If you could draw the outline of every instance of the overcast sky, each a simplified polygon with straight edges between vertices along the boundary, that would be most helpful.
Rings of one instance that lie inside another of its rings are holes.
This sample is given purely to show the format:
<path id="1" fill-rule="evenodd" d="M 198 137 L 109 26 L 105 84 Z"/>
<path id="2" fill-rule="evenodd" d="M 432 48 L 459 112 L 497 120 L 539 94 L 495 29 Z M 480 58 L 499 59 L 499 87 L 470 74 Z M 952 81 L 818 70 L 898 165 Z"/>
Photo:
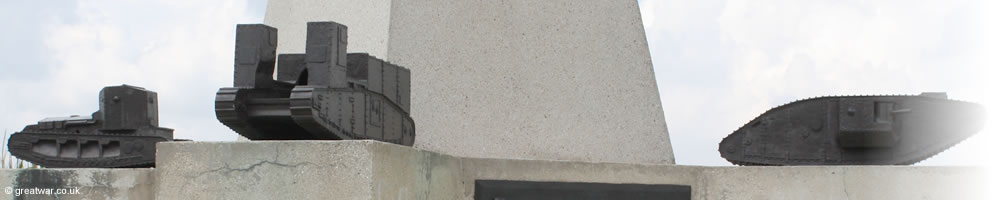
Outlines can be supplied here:
<path id="1" fill-rule="evenodd" d="M 983 0 L 809 0 L 643 0 L 640 5 L 661 97 L 677 163 L 689 165 L 729 165 L 717 153 L 717 143 L 732 131 L 768 109 L 797 99 L 826 95 L 871 94 L 918 94 L 925 91 L 948 92 L 951 98 L 982 103 L 994 114 L 999 113 L 997 68 L 1000 63 L 1000 25 L 995 1 Z M 266 0 L 220 0 L 64 1 L 10 1 L 0 8 L 0 65 L 5 73 L 0 73 L 0 127 L 12 133 L 45 117 L 89 114 L 97 109 L 98 91 L 105 86 L 125 84 L 141 86 L 159 93 L 161 127 L 175 128 L 175 137 L 206 141 L 234 140 L 237 135 L 216 120 L 212 100 L 218 88 L 231 85 L 234 28 L 237 23 L 261 23 L 264 15 Z M 920 165 L 972 165 L 997 163 L 996 156 L 983 156 L 985 151 L 997 152 L 996 120 L 991 119 L 984 131 L 951 149 L 925 161 Z"/>

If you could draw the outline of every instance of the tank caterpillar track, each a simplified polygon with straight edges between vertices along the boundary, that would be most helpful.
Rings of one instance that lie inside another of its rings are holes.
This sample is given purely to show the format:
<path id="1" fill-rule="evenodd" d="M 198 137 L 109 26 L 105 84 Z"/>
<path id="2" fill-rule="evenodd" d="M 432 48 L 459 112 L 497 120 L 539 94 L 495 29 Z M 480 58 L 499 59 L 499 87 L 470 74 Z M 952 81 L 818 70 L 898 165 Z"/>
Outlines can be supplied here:
<path id="1" fill-rule="evenodd" d="M 747 123 L 722 140 L 719 145 L 720 155 L 731 163 L 739 165 L 910 165 L 940 153 L 978 132 L 984 126 L 985 110 L 978 104 L 947 99 L 947 95 L 943 93 L 926 93 L 919 95 L 839 96 L 821 97 L 797 101 L 773 108 Z"/>
<path id="2" fill-rule="evenodd" d="M 78 116 L 46 118 L 33 125 L 26 126 L 22 131 L 12 134 L 8 142 L 8 148 L 11 154 L 21 159 L 49 168 L 81 168 L 85 167 L 102 168 L 131 167 L 151 167 L 155 165 L 155 143 L 173 140 L 173 129 L 158 127 L 156 93 L 134 86 L 123 85 L 119 86 L 106 87 L 100 91 L 100 110 L 89 116 Z"/>
<path id="3" fill-rule="evenodd" d="M 276 55 L 277 29 L 259 24 L 242 24 L 237 26 L 234 79 L 234 86 L 220 89 L 217 93 L 215 101 L 215 111 L 219 121 L 241 135 L 252 140 L 332 140 L 371 139 L 409 146 L 413 146 L 415 134 L 413 121 L 409 115 L 409 70 L 362 53 L 346 53 L 347 27 L 333 22 L 310 22 L 307 26 L 306 54 L 286 54 Z M 274 72 L 277 64 L 277 79 L 272 78 Z"/>

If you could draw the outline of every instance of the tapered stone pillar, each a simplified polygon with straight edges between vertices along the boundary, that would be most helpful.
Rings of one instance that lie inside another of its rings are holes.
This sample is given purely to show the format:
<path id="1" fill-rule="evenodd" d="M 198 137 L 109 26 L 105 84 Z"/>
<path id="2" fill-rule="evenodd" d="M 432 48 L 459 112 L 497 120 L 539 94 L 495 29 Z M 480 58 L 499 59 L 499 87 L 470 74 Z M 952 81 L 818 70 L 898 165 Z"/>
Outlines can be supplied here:
<path id="1" fill-rule="evenodd" d="M 441 0 L 270 0 L 264 22 L 279 30 L 278 53 L 300 53 L 304 46 L 306 21 L 335 21 L 348 26 L 348 52 L 364 52 L 410 69 L 412 73 L 411 115 L 415 121 L 417 134 L 415 147 L 459 156 L 472 157 L 673 164 L 674 160 L 638 7 L 637 1 L 517 0 L 493 1 Z"/>

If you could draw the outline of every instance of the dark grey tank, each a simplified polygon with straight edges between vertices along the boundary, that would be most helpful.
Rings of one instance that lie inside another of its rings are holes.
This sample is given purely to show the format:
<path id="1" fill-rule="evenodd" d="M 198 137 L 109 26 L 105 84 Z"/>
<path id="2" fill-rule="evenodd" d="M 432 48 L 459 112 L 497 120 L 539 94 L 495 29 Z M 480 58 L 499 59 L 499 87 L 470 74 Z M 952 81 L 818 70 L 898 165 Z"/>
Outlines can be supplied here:
<path id="1" fill-rule="evenodd" d="M 152 167 L 155 161 L 155 143 L 173 140 L 173 129 L 158 127 L 157 94 L 139 87 L 123 85 L 119 86 L 106 87 L 100 91 L 100 109 L 90 116 L 77 116 L 46 118 L 33 125 L 26 126 L 22 131 L 12 134 L 8 142 L 8 148 L 11 154 L 21 159 L 49 168 L 75 168 L 92 167 L 96 168 L 117 167 Z"/>
<path id="2" fill-rule="evenodd" d="M 719 151 L 722 157 L 735 164 L 742 165 L 909 165 L 923 160 L 945 150 L 978 132 L 984 126 L 985 110 L 978 104 L 951 100 L 943 93 L 925 93 L 918 96 L 843 96 L 823 97 L 797 101 L 771 109 L 735 131 L 720 142 Z"/>
<path id="3" fill-rule="evenodd" d="M 307 34 L 305 54 L 288 54 L 276 55 L 277 29 L 261 24 L 243 24 L 237 26 L 234 86 L 219 89 L 215 101 L 216 116 L 221 122 L 243 136 L 253 140 L 331 140 L 370 139 L 411 146 L 414 142 L 414 124 L 409 114 L 410 71 L 406 69 L 362 53 L 346 54 L 347 27 L 333 22 L 309 22 L 307 28 Z M 275 73 L 275 65 L 277 65 L 277 79 L 272 78 Z"/>

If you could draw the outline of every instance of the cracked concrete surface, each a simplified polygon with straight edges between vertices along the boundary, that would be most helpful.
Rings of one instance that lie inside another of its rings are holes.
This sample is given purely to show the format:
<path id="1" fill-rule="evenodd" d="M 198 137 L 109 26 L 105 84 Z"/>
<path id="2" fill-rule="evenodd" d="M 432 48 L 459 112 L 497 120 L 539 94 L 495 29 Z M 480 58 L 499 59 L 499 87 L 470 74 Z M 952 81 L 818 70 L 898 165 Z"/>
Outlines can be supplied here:
<path id="1" fill-rule="evenodd" d="M 159 163 L 156 174 L 160 177 L 184 177 L 179 178 L 161 179 L 156 196 L 161 199 L 215 199 L 219 198 L 232 199 L 325 199 L 356 195 L 370 196 L 369 186 L 371 179 L 371 156 L 369 146 L 343 143 L 316 141 L 300 141 L 296 142 L 230 142 L 212 143 L 190 142 L 163 144 L 158 145 L 157 161 Z M 331 183 L 358 183 L 339 185 L 335 187 L 318 187 L 331 185 Z"/>
<path id="2" fill-rule="evenodd" d="M 274 158 L 270 160 L 262 160 L 245 167 L 236 168 L 230 167 L 230 163 L 224 163 L 224 166 L 211 170 L 201 172 L 196 175 L 195 178 L 200 177 L 206 174 L 211 173 L 220 173 L 224 174 L 228 176 L 235 172 L 243 172 L 241 173 L 251 172 L 258 167 L 264 165 L 272 165 L 278 167 L 290 168 L 294 168 L 306 165 L 311 165 L 314 163 L 308 162 L 298 162 L 294 164 L 287 164 L 278 162 L 278 156 L 282 154 L 280 152 L 281 148 L 274 146 L 275 153 L 273 154 Z M 258 181 L 261 178 L 255 174 L 254 175 Z"/>
<path id="3" fill-rule="evenodd" d="M 850 200 L 850 194 L 848 191 L 848 183 L 846 173 L 847 170 L 845 169 L 841 171 L 841 177 L 842 177 L 841 181 L 843 189 L 844 198 L 842 199 L 849 200 Z"/>

